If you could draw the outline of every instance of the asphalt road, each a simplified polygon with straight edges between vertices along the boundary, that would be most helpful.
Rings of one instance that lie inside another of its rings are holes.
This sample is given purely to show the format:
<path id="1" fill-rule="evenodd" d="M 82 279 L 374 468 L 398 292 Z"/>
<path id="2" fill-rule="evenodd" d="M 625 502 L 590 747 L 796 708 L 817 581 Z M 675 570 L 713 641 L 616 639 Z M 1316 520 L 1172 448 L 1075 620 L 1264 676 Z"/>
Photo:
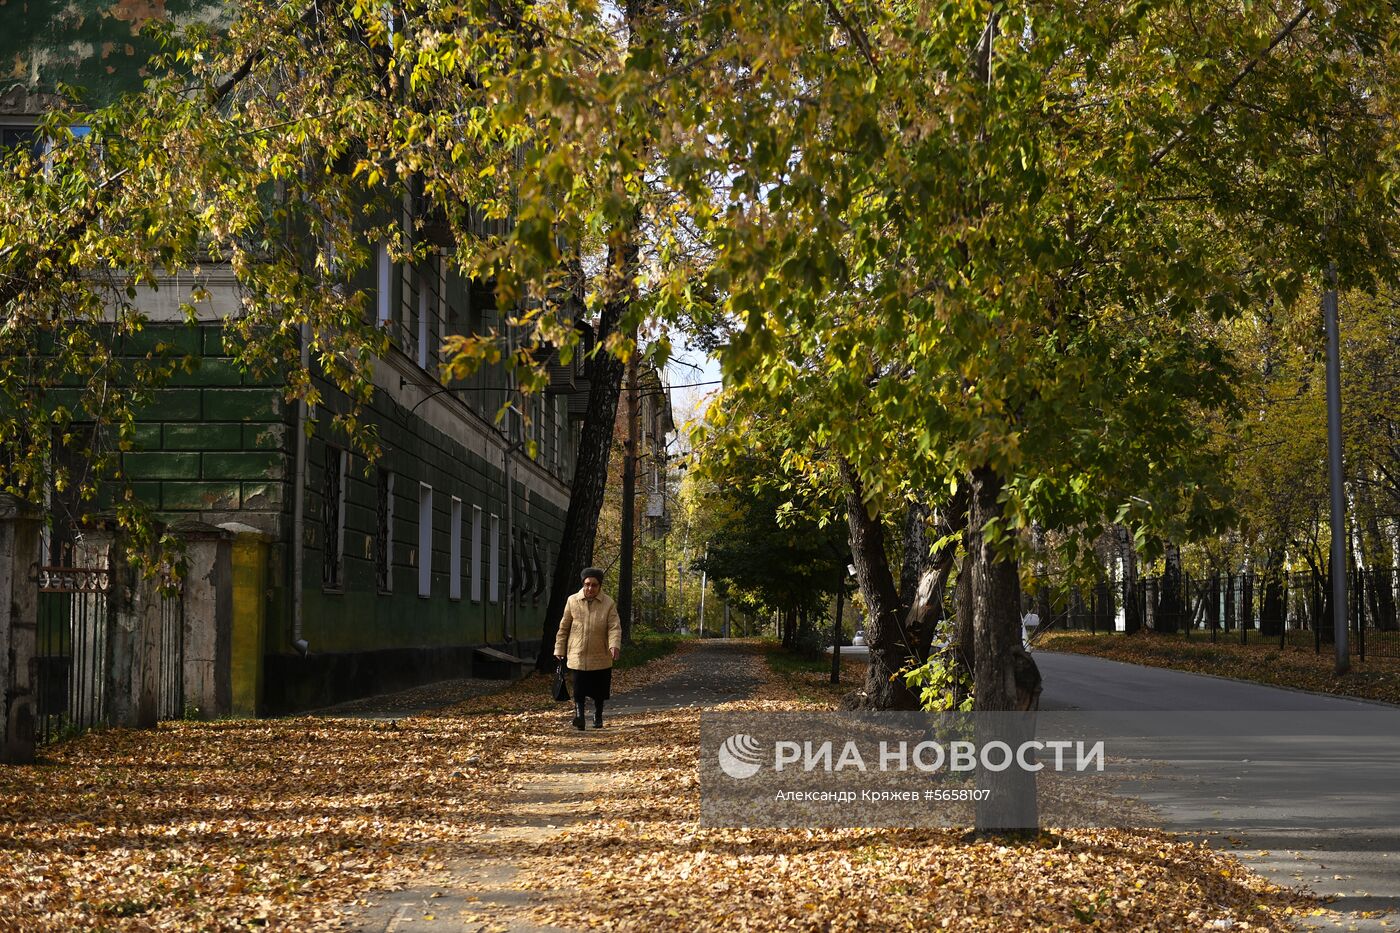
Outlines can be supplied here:
<path id="1" fill-rule="evenodd" d="M 1082 655 L 1039 651 L 1033 653 L 1045 681 L 1040 708 L 1049 710 L 1168 711 L 1314 711 L 1377 710 L 1377 704 L 1230 680 L 1223 678 L 1135 665 Z"/>
<path id="2" fill-rule="evenodd" d="M 1253 711 L 1289 714 L 1262 721 L 1303 723 L 1296 735 L 1283 728 L 1268 736 L 1243 736 L 1233 746 L 1219 738 L 1181 739 L 1164 757 L 1177 763 L 1177 781 L 1158 783 L 1143 798 L 1168 816 L 1175 827 L 1186 827 L 1213 846 L 1236 853 L 1248 866 L 1279 884 L 1302 887 L 1335 899 L 1331 907 L 1343 913 L 1333 919 L 1309 918 L 1308 923 L 1327 929 L 1394 931 L 1400 923 L 1400 749 L 1391 741 L 1365 742 L 1319 734 L 1318 723 L 1389 723 L 1392 714 L 1400 725 L 1400 710 L 1382 705 L 1070 654 L 1034 652 L 1045 683 L 1040 706 L 1045 710 L 1143 712 L 1143 720 L 1161 721 L 1163 713 L 1217 714 L 1225 722 L 1243 719 L 1232 714 Z M 1349 783 L 1353 791 L 1333 794 L 1330 789 Z"/>

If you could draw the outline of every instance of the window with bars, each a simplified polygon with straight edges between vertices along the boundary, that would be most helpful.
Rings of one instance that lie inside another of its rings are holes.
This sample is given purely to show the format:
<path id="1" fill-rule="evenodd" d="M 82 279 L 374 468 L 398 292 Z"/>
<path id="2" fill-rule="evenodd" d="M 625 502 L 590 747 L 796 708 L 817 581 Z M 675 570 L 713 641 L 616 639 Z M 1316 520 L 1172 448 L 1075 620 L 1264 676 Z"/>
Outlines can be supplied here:
<path id="1" fill-rule="evenodd" d="M 554 401 L 552 421 L 552 460 L 553 470 L 556 475 L 561 475 L 561 424 L 564 420 L 563 405 L 563 396 L 557 396 Z"/>
<path id="2" fill-rule="evenodd" d="M 523 530 L 519 536 L 518 554 L 516 562 L 520 570 L 517 576 L 519 592 L 522 596 L 533 591 L 534 585 L 533 567 L 528 552 L 528 536 Z"/>
<path id="3" fill-rule="evenodd" d="M 324 526 L 323 585 L 330 588 L 341 588 L 343 584 L 343 547 L 345 480 L 348 452 L 327 445 L 325 457 L 322 493 Z"/>
<path id="4" fill-rule="evenodd" d="M 535 572 L 535 587 L 533 592 L 534 600 L 538 602 L 546 587 L 546 578 L 544 565 L 541 559 L 540 540 L 539 535 L 533 535 L 532 540 L 532 556 Z"/>
<path id="5" fill-rule="evenodd" d="M 378 473 L 377 496 L 377 518 L 374 545 L 374 556 L 376 571 L 377 588 L 380 593 L 392 593 L 393 573 L 393 519 L 395 473 L 381 469 Z"/>

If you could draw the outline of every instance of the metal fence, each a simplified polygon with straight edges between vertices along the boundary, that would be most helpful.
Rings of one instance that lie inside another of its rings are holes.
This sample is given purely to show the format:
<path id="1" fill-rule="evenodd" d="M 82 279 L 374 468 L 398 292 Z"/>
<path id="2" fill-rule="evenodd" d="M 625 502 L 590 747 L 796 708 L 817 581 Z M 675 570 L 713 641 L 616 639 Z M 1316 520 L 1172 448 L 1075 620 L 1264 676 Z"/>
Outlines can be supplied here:
<path id="1" fill-rule="evenodd" d="M 1131 632 L 1144 628 L 1165 633 L 1180 633 L 1186 638 L 1208 638 L 1212 641 L 1235 640 L 1242 644 L 1271 641 L 1282 647 L 1312 647 L 1318 654 L 1334 645 L 1330 580 L 1327 574 L 1309 571 L 1267 574 L 1253 571 L 1199 576 L 1184 574 L 1175 579 L 1160 576 L 1075 590 L 1051 615 L 1046 628 L 1065 628 L 1097 632 Z M 1352 570 L 1348 575 L 1348 645 L 1350 653 L 1364 661 L 1367 657 L 1400 659 L 1400 570 L 1393 568 Z"/>
<path id="2" fill-rule="evenodd" d="M 185 710 L 184 693 L 184 602 L 181 593 L 164 593 L 161 598 L 161 634 L 159 657 L 157 712 L 159 720 L 170 720 L 182 718 Z"/>
<path id="3" fill-rule="evenodd" d="M 109 721 L 115 659 L 113 647 L 117 589 L 110 566 L 74 566 L 54 565 L 37 567 L 38 608 L 35 680 L 37 698 L 36 737 L 41 744 L 76 735 Z M 158 719 L 174 719 L 183 716 L 184 617 L 182 593 L 177 592 L 160 595 L 159 643 L 156 655 L 156 714 Z"/>
<path id="4" fill-rule="evenodd" d="M 105 720 L 106 673 L 109 665 L 108 645 L 110 574 L 107 568 L 45 566 L 38 569 L 38 620 L 36 669 L 37 716 L 36 729 L 40 743 L 87 730 Z"/>

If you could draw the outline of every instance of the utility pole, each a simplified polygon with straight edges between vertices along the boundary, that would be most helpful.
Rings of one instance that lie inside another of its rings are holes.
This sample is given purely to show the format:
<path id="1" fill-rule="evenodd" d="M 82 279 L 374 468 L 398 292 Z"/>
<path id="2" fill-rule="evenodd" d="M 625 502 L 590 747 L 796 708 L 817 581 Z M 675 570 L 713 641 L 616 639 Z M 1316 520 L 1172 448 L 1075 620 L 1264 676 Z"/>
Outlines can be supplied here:
<path id="1" fill-rule="evenodd" d="M 840 684 L 840 673 L 843 603 L 845 583 L 843 568 L 843 575 L 836 596 L 836 605 L 833 619 L 832 640 L 832 664 L 830 682 L 834 684 Z"/>
<path id="2" fill-rule="evenodd" d="M 635 350 L 628 359 L 626 374 L 627 414 L 627 434 L 624 447 L 621 514 L 621 535 L 619 559 L 618 610 L 621 622 L 623 643 L 631 643 L 633 598 L 636 474 L 639 412 L 638 373 L 638 355 Z"/>
<path id="3" fill-rule="evenodd" d="M 705 632 L 705 603 L 707 580 L 707 570 L 702 570 L 701 591 L 699 605 L 698 631 L 699 637 L 703 639 Z M 707 546 L 703 555 L 707 558 L 708 552 Z"/>
<path id="4" fill-rule="evenodd" d="M 684 597 L 684 578 L 686 570 L 685 561 L 686 557 L 684 548 L 677 565 L 678 577 L 678 619 L 684 620 L 686 616 Z M 685 626 L 683 620 L 681 625 Z"/>
<path id="5" fill-rule="evenodd" d="M 1328 453 L 1330 496 L 1331 570 L 1335 671 L 1339 676 L 1349 670 L 1348 637 L 1346 534 L 1341 423 L 1341 399 L 1336 271 L 1335 263 L 1329 263 L 1323 305 L 1327 347 L 1326 382 L 1328 425 Z"/>
<path id="6" fill-rule="evenodd" d="M 663 523 L 663 528 L 660 551 L 657 555 L 656 562 L 659 568 L 660 581 L 657 606 L 653 623 L 656 631 L 664 631 L 669 610 L 668 602 L 667 571 L 666 563 L 667 559 L 669 535 Z"/>

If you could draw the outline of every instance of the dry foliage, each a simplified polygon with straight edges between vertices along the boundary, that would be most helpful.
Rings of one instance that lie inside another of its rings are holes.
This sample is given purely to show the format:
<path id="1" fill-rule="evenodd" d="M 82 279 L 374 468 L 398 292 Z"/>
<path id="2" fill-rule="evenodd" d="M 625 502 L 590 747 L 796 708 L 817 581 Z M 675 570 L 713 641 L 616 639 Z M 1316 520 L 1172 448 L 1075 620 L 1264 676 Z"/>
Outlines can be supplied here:
<path id="1" fill-rule="evenodd" d="M 620 929 L 1065 929 L 1280 930 L 1318 904 L 1252 876 L 1233 857 L 1156 832 L 1066 831 L 1021 846 L 965 841 L 957 830 L 711 830 L 698 826 L 698 711 L 616 717 L 605 730 L 575 734 L 537 676 L 493 696 L 478 697 L 430 716 L 392 722 L 302 717 L 260 722 L 172 723 L 150 732 L 107 731 L 56 746 L 45 764 L 0 770 L 0 929 L 203 929 L 254 926 L 294 930 L 343 928 L 372 894 L 441 874 L 450 861 L 470 886 L 473 870 L 506 864 L 519 871 L 513 883 L 538 897 L 531 920 L 569 927 Z M 593 775 L 596 791 L 568 801 L 561 827 L 532 824 L 531 808 L 570 770 L 601 758 L 607 766 Z M 730 705 L 735 709 L 793 709 L 796 686 L 770 671 L 757 648 L 742 659 L 764 682 L 757 699 Z M 685 662 L 677 655 L 618 676 L 617 692 L 658 681 Z"/>

